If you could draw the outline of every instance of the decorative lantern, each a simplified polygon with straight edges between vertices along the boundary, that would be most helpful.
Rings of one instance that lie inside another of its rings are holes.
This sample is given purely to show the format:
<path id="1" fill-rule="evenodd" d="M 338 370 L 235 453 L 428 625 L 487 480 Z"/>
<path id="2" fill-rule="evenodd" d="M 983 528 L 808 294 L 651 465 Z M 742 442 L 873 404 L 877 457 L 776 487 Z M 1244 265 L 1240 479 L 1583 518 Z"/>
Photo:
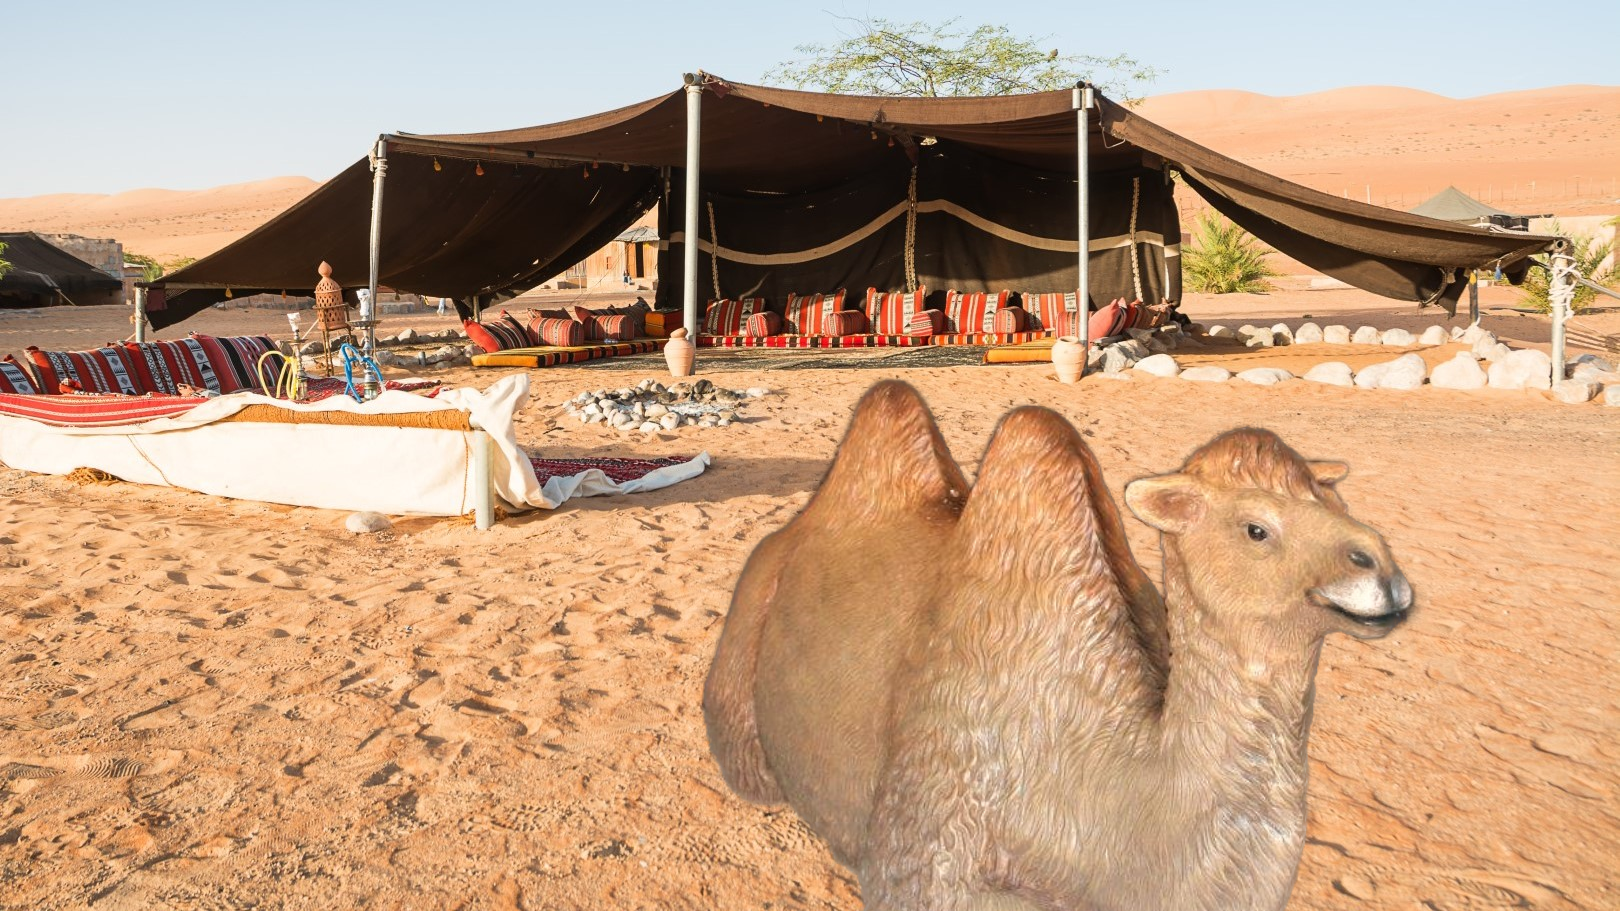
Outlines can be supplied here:
<path id="1" fill-rule="evenodd" d="M 332 279 L 332 268 L 329 263 L 323 261 L 317 269 L 321 277 L 315 288 L 315 308 L 320 328 L 325 333 L 348 330 L 347 307 L 342 298 L 342 287 Z"/>

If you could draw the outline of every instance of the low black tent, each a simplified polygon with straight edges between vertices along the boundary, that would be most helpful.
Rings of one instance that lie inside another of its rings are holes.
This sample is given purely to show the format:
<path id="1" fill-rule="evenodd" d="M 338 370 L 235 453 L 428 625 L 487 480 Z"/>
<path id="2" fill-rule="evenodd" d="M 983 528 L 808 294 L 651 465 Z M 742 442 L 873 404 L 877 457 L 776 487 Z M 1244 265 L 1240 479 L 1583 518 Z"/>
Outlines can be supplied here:
<path id="1" fill-rule="evenodd" d="M 1077 123 L 1073 95 L 1066 91 L 984 98 L 906 98 L 843 96 L 752 86 L 703 75 L 700 129 L 699 287 L 705 297 L 756 294 L 779 300 L 788 292 L 895 290 L 914 281 L 931 289 L 1069 291 L 1078 286 Z M 560 273 L 624 231 L 654 204 L 660 204 L 659 306 L 671 309 L 682 283 L 686 94 L 680 89 L 639 104 L 552 125 L 478 134 L 384 136 L 386 176 L 380 227 L 379 283 L 403 291 L 484 303 L 505 299 Z M 1500 265 L 1511 277 L 1554 238 L 1494 233 L 1355 202 L 1305 188 L 1220 155 L 1100 97 L 1088 128 L 1091 297 L 1094 305 L 1119 296 L 1156 300 L 1180 298 L 1179 222 L 1173 196 L 1176 175 L 1222 213 L 1269 245 L 1319 271 L 1387 297 L 1454 308 L 1468 269 Z M 309 291 L 324 259 L 347 287 L 365 283 L 374 166 L 362 159 L 287 211 L 234 244 L 152 284 L 151 322 L 169 326 L 234 292 Z"/>
<path id="2" fill-rule="evenodd" d="M 63 304 L 104 304 L 122 300 L 115 295 L 124 287 L 122 281 L 67 253 L 34 232 L 0 233 L 0 243 L 6 246 L 0 257 L 11 264 L 12 269 L 0 278 L 0 306 L 36 307 Z"/>

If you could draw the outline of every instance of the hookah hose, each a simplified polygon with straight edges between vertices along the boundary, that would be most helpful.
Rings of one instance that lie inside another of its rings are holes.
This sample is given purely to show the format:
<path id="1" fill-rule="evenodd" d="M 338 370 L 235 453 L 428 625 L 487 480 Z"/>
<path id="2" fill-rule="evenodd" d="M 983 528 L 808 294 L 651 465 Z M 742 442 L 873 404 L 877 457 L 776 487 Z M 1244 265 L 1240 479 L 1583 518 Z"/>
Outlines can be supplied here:
<path id="1" fill-rule="evenodd" d="M 301 371 L 301 359 L 296 360 L 276 350 L 263 352 L 258 360 L 257 365 L 261 388 L 268 397 L 285 399 L 291 401 L 301 397 L 304 387 Z M 272 358 L 278 358 L 282 361 L 279 371 L 266 370 L 266 361 Z M 270 380 L 271 376 L 275 377 L 273 385 Z"/>
<path id="2" fill-rule="evenodd" d="M 372 358 L 362 354 L 349 343 L 343 343 L 339 350 L 344 362 L 345 392 L 357 401 L 366 401 L 354 382 L 354 371 L 356 364 L 369 371 L 376 381 L 380 390 L 383 374 L 380 368 Z"/>

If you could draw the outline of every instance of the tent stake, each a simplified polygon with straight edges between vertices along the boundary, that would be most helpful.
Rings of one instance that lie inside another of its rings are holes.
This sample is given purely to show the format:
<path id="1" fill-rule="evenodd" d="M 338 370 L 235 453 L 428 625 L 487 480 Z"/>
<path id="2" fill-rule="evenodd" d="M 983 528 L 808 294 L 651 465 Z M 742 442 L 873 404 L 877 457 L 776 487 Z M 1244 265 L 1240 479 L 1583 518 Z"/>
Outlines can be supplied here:
<path id="1" fill-rule="evenodd" d="M 697 266 L 699 211 L 700 121 L 702 82 L 701 74 L 684 74 L 687 117 L 685 179 L 685 217 L 683 251 L 683 323 L 695 345 L 701 329 L 698 320 L 697 293 Z"/>
<path id="2" fill-rule="evenodd" d="M 380 258 L 380 248 L 384 183 L 387 170 L 387 142 L 380 137 L 375 146 L 372 164 L 373 176 L 373 191 L 369 246 L 369 280 L 368 284 L 372 311 L 370 319 L 366 320 L 364 350 L 368 357 L 375 353 L 375 325 L 378 309 L 378 293 Z"/>
<path id="3" fill-rule="evenodd" d="M 1089 84 L 1081 83 L 1074 89 L 1073 104 L 1077 114 L 1077 191 L 1078 243 L 1078 280 L 1077 297 L 1079 325 L 1077 333 L 1082 343 L 1081 377 L 1085 375 L 1089 360 L 1091 339 L 1089 333 L 1090 299 L 1089 276 L 1089 249 L 1090 237 L 1089 214 L 1089 112 L 1094 103 L 1094 90 Z"/>
<path id="4" fill-rule="evenodd" d="M 135 291 L 135 310 L 134 314 L 135 320 L 134 340 L 138 343 L 144 343 L 146 339 L 146 308 L 148 291 L 146 287 L 136 286 Z"/>

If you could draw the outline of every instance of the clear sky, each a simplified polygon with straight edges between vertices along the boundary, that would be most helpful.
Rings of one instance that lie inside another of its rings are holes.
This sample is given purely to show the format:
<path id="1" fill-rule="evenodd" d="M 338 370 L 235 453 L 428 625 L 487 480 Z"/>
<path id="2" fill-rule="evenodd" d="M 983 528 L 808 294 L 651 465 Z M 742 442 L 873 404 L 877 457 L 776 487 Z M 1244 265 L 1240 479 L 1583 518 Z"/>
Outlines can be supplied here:
<path id="1" fill-rule="evenodd" d="M 838 16 L 1001 24 L 1066 53 L 1133 56 L 1165 72 L 1145 93 L 1239 88 L 1275 96 L 1357 85 L 1400 85 L 1458 98 L 1566 84 L 1620 85 L 1620 1 L 1540 6 L 1484 0 L 1295 0 L 1291 2 L 964 2 L 960 0 L 827 0 L 811 4 L 713 0 L 700 4 L 450 0 L 213 2 L 78 0 L 0 0 L 0 42 L 6 47 L 0 134 L 0 197 L 145 188 L 193 189 L 291 174 L 325 180 L 362 155 L 379 132 L 467 132 L 552 122 L 632 103 L 678 88 L 681 72 L 702 69 L 737 81 L 755 81 L 805 43 L 830 43 L 850 26 Z"/>

